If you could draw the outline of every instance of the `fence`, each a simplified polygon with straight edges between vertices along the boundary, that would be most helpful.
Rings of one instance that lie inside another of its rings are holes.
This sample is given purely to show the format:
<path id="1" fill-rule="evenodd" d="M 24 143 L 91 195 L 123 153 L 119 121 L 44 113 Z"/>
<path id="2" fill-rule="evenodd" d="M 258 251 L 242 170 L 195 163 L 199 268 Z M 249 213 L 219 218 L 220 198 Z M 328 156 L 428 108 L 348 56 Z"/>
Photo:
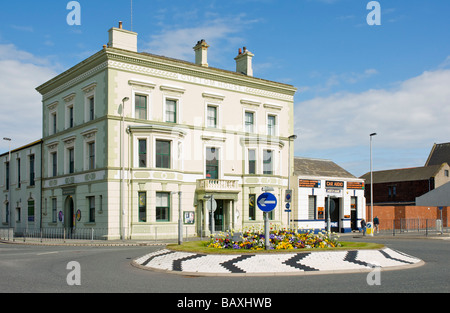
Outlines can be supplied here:
<path id="1" fill-rule="evenodd" d="M 414 233 L 421 234 L 427 236 L 433 234 L 438 234 L 449 233 L 448 225 L 444 225 L 440 219 L 431 219 L 409 218 L 402 218 L 400 219 L 384 220 L 380 222 L 380 232 L 385 233 L 390 233 L 395 236 L 395 234 L 408 233 Z"/>
<path id="2" fill-rule="evenodd" d="M 47 228 L 42 228 L 30 229 L 26 228 L 22 229 L 6 228 L 0 228 L 0 240 L 13 241 L 21 241 L 25 242 L 29 241 L 50 242 L 65 242 L 69 240 L 90 241 L 105 241 L 112 238 L 116 239 L 120 237 L 120 230 L 117 228 L 82 228 L 78 227 L 74 228 L 49 227 Z M 177 232 L 173 232 L 173 226 L 153 226 L 151 227 L 145 227 L 146 231 L 144 232 L 134 232 L 133 236 L 139 240 L 153 241 L 156 242 L 160 240 L 177 239 Z M 196 235 L 193 230 L 189 230 L 189 227 L 183 227 L 183 236 L 185 240 Z"/>

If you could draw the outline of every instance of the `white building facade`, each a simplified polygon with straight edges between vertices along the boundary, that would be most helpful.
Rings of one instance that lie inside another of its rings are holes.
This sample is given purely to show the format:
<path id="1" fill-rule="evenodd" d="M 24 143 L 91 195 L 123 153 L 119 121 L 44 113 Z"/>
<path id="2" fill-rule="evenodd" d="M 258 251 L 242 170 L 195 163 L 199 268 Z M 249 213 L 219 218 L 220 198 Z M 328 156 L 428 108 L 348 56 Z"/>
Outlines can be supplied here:
<path id="1" fill-rule="evenodd" d="M 366 202 L 364 194 L 364 180 L 355 177 L 331 161 L 327 160 L 300 158 L 295 157 L 295 163 L 294 176 L 291 182 L 293 189 L 293 221 L 296 228 L 319 231 L 330 229 L 331 232 L 344 233 L 359 230 L 361 219 L 366 218 Z M 328 229 L 328 218 L 329 217 L 330 226 Z"/>
<path id="2" fill-rule="evenodd" d="M 252 54 L 244 48 L 236 58 L 236 72 L 209 67 L 207 60 L 208 45 L 202 39 L 195 47 L 195 63 L 137 52 L 137 34 L 123 29 L 120 23 L 119 28 L 111 28 L 108 45 L 94 55 L 37 88 L 43 99 L 42 179 L 42 227 L 71 229 L 90 228 L 104 231 L 104 239 L 133 239 L 176 238 L 178 230 L 177 224 L 181 211 L 185 236 L 207 235 L 212 232 L 263 224 L 263 213 L 254 204 L 263 187 L 271 186 L 280 203 L 270 216 L 272 224 L 287 225 L 287 217 L 282 199 L 288 184 L 293 145 L 289 145 L 289 138 L 293 133 L 293 99 L 296 89 L 292 86 L 253 77 Z M 206 208 L 209 196 L 213 197 L 218 205 L 213 217 Z"/>

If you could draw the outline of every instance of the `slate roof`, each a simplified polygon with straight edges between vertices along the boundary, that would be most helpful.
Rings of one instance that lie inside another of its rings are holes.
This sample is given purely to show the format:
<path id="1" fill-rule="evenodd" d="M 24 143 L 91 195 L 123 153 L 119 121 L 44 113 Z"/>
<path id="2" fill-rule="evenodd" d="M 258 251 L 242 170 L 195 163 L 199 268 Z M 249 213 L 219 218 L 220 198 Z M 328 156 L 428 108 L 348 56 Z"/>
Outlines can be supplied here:
<path id="1" fill-rule="evenodd" d="M 448 143 L 434 144 L 429 156 L 426 162 L 425 166 L 438 165 L 443 164 L 441 163 L 446 163 L 450 164 L 450 142 Z"/>
<path id="2" fill-rule="evenodd" d="M 437 165 L 421 167 L 399 169 L 376 171 L 373 172 L 373 179 L 375 184 L 378 183 L 399 182 L 406 181 L 414 181 L 427 180 L 436 175 L 441 168 L 441 164 Z M 365 179 L 366 184 L 371 184 L 370 175 L 370 171 L 359 178 Z"/>
<path id="3" fill-rule="evenodd" d="M 352 178 L 356 178 L 356 177 L 341 167 L 330 160 L 320 159 L 305 158 L 299 157 L 294 157 L 294 176 L 306 176 L 329 177 Z"/>

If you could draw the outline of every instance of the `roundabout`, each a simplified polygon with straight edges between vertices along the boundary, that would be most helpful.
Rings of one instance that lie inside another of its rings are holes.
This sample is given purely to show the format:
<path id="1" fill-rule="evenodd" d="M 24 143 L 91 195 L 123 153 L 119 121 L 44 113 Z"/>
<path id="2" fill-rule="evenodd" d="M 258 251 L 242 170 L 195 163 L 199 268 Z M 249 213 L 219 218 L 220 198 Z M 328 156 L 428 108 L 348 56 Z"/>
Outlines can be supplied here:
<path id="1" fill-rule="evenodd" d="M 265 253 L 243 254 L 211 254 L 177 251 L 162 249 L 133 260 L 132 265 L 142 269 L 192 276 L 253 276 L 330 274 L 360 272 L 370 272 L 376 269 L 385 270 L 401 270 L 421 266 L 425 263 L 417 258 L 390 248 L 369 250 L 343 250 L 288 253 L 277 253 L 269 254 Z"/>

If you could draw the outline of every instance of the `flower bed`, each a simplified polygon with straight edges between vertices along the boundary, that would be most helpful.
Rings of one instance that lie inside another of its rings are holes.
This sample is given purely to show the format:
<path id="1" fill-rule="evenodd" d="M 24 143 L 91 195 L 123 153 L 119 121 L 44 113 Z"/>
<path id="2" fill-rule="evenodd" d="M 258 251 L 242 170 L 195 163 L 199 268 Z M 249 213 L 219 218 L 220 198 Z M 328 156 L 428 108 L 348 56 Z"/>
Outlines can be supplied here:
<path id="1" fill-rule="evenodd" d="M 319 248 L 338 247 L 342 246 L 332 234 L 324 232 L 320 232 L 316 234 L 311 230 L 305 230 L 271 229 L 269 236 L 270 249 L 285 250 L 311 248 Z M 219 235 L 212 236 L 207 246 L 212 248 L 227 249 L 266 250 L 264 230 L 251 228 L 243 231 L 239 240 L 235 240 L 233 232 L 220 233 Z"/>

